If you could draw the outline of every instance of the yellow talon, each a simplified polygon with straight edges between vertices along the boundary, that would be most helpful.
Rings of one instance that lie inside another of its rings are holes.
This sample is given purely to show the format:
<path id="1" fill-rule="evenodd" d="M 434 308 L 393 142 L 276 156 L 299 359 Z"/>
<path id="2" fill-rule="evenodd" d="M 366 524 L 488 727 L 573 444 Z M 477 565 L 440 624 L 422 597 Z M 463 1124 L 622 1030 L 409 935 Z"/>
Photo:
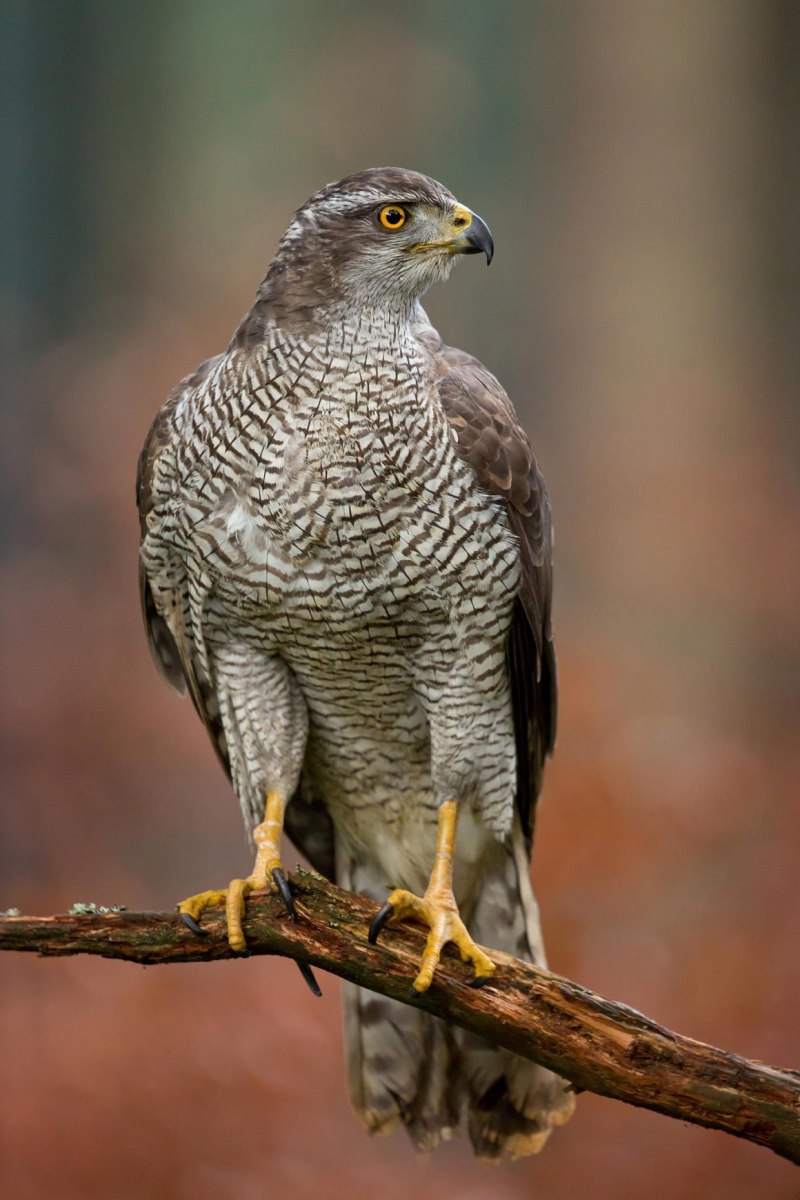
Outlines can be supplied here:
<path id="1" fill-rule="evenodd" d="M 474 987 L 494 976 L 496 966 L 471 938 L 460 916 L 452 889 L 452 864 L 457 818 L 457 802 L 445 801 L 440 808 L 435 859 L 428 887 L 422 899 L 404 889 L 394 889 L 370 930 L 370 942 L 376 940 L 385 919 L 384 915 L 390 908 L 389 923 L 410 919 L 427 926 L 429 932 L 419 971 L 413 985 L 414 991 L 421 993 L 429 988 L 444 946 L 447 942 L 456 943 L 463 961 L 472 963 L 475 970 Z"/>
<path id="2" fill-rule="evenodd" d="M 283 797 L 277 792 L 268 791 L 264 819 L 254 832 L 257 853 L 253 871 L 247 878 L 233 880 L 226 889 L 211 890 L 199 893 L 180 902 L 177 907 L 178 912 L 198 922 L 202 912 L 211 907 L 225 906 L 228 942 L 234 951 L 240 953 L 247 948 L 242 926 L 246 897 L 256 890 L 274 890 L 280 892 L 291 913 L 294 907 L 285 880 L 279 851 L 285 805 Z M 279 878 L 273 877 L 273 872 L 278 872 Z"/>
<path id="3" fill-rule="evenodd" d="M 182 914 L 186 914 L 197 920 L 201 914 L 206 908 L 216 906 L 224 903 L 226 895 L 226 889 L 211 890 L 197 894 L 180 902 L 177 907 L 177 911 Z"/>

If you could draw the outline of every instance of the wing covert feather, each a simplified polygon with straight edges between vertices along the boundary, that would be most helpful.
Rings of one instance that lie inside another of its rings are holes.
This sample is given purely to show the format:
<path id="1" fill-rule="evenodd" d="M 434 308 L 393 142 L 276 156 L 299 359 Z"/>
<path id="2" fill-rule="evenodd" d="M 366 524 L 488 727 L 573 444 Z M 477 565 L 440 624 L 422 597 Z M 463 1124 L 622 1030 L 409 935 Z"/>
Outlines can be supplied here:
<path id="1" fill-rule="evenodd" d="M 169 619 L 158 610 L 144 564 L 140 556 L 139 565 L 140 593 L 145 628 L 152 656 L 160 672 L 181 695 L 188 689 L 195 708 L 207 730 L 216 753 L 226 773 L 230 776 L 230 767 L 223 726 L 215 693 L 202 668 L 200 657 L 195 651 L 185 618 L 182 576 L 176 580 Z M 139 458 L 136 481 L 136 497 L 142 540 L 148 532 L 148 520 L 156 505 L 155 476 L 159 457 L 169 450 L 174 433 L 172 419 L 177 404 L 186 393 L 201 385 L 222 356 L 218 356 L 207 360 L 175 387 L 154 419 Z"/>
<path id="2" fill-rule="evenodd" d="M 506 657 L 511 690 L 517 753 L 517 804 L 529 849 L 532 839 L 536 804 L 541 785 L 544 760 L 553 750 L 556 732 L 557 698 L 556 662 L 551 627 L 552 575 L 552 534 L 549 498 L 530 445 L 502 386 L 475 358 L 439 343 L 437 347 L 427 330 L 422 336 L 433 352 L 439 374 L 438 395 L 456 439 L 457 452 L 472 468 L 481 489 L 504 500 L 509 524 L 519 543 L 521 581 L 509 632 Z"/>

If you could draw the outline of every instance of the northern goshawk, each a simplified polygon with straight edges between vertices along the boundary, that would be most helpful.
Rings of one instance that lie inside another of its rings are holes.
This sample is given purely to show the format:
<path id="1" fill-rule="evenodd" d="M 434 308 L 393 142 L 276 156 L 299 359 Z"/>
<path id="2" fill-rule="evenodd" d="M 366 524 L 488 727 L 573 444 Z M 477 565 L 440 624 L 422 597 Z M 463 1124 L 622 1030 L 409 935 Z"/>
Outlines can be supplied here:
<path id="1" fill-rule="evenodd" d="M 225 352 L 208 360 L 173 390 L 151 427 L 138 467 L 142 601 L 153 657 L 170 683 L 189 692 L 235 790 L 258 850 L 253 873 L 223 890 L 199 893 L 178 906 L 192 927 L 209 905 L 226 904 L 230 944 L 244 950 L 241 916 L 251 890 L 278 886 L 291 902 L 279 855 L 282 829 L 318 870 L 344 887 L 383 901 L 389 880 L 395 886 L 372 926 L 373 941 L 386 922 L 411 918 L 431 928 L 414 988 L 428 988 L 445 942 L 456 942 L 479 984 L 495 971 L 478 942 L 546 964 L 528 864 L 543 763 L 555 740 L 556 685 L 551 626 L 551 535 L 549 502 L 532 451 L 502 386 L 476 359 L 443 343 L 419 303 L 423 292 L 448 276 L 458 254 L 494 253 L 489 228 L 439 183 L 411 171 L 386 168 L 357 173 L 316 193 L 296 212 L 247 316 Z M 344 985 L 345 1025 L 352 1101 L 372 1131 L 404 1123 L 417 1145 L 428 1148 L 451 1135 L 465 1109 L 474 1148 L 483 1157 L 534 1152 L 573 1109 L 573 1095 L 563 1080 L 538 1066 L 408 1006 Z"/>

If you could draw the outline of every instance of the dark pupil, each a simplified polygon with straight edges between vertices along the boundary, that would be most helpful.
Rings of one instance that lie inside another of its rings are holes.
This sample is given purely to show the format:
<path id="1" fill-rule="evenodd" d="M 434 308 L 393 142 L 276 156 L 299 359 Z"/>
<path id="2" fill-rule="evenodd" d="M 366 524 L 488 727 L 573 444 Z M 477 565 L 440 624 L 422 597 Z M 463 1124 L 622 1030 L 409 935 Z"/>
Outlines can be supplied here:
<path id="1" fill-rule="evenodd" d="M 390 225 L 395 225 L 401 222 L 403 218 L 403 215 L 401 211 L 397 209 L 389 209 L 385 215 L 385 219 Z"/>

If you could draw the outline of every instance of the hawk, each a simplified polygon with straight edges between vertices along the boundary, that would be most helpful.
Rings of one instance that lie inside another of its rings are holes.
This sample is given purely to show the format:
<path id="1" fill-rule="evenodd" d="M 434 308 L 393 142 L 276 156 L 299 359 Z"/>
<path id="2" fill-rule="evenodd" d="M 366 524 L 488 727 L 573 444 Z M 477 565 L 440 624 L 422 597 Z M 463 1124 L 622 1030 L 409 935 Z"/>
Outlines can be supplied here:
<path id="1" fill-rule="evenodd" d="M 293 905 L 279 855 L 283 830 L 321 874 L 384 903 L 369 933 L 373 942 L 387 923 L 411 919 L 430 928 L 414 988 L 429 987 L 444 943 L 455 942 L 479 986 L 495 972 L 481 942 L 545 966 L 538 911 L 530 880 L 529 861 L 542 768 L 556 736 L 556 678 L 551 626 L 551 530 L 549 500 L 531 448 L 501 385 L 474 357 L 443 344 L 419 302 L 463 254 L 494 254 L 488 226 L 438 182 L 406 169 L 366 170 L 321 189 L 296 212 L 248 313 L 224 353 L 209 359 L 173 389 L 152 425 L 139 462 L 137 494 L 141 523 L 141 597 L 154 661 L 174 688 L 188 691 L 235 791 L 257 850 L 251 875 L 182 901 L 178 908 L 194 931 L 206 907 L 225 904 L 230 945 L 243 951 L 242 915 L 249 892 L 274 887 Z M 345 985 L 344 1004 L 350 1091 L 355 1107 L 372 1132 L 405 1125 L 417 1146 L 429 1149 L 453 1134 L 464 1112 L 475 1153 L 487 1158 L 535 1152 L 573 1109 L 573 1096 L 562 1078 L 416 1009 Z"/>

